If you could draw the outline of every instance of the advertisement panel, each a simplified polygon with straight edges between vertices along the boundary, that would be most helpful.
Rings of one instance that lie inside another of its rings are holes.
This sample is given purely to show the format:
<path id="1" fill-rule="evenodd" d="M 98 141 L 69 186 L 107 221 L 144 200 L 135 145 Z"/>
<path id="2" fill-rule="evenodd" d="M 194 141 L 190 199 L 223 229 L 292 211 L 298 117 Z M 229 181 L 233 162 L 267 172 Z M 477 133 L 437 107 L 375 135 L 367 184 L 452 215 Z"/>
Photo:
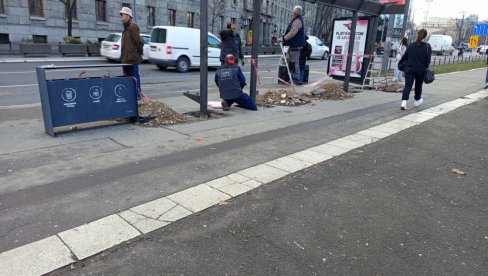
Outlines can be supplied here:
<path id="1" fill-rule="evenodd" d="M 334 71 L 331 76 L 344 77 L 345 75 L 348 49 L 349 45 L 350 32 L 352 23 L 352 19 L 336 19 L 334 23 L 331 47 L 331 53 L 328 65 L 328 72 Z M 369 21 L 370 20 L 362 18 L 363 19 L 358 19 L 356 29 L 356 34 L 354 42 L 351 67 L 351 78 L 361 78 L 363 67 L 363 60 L 366 47 Z"/>

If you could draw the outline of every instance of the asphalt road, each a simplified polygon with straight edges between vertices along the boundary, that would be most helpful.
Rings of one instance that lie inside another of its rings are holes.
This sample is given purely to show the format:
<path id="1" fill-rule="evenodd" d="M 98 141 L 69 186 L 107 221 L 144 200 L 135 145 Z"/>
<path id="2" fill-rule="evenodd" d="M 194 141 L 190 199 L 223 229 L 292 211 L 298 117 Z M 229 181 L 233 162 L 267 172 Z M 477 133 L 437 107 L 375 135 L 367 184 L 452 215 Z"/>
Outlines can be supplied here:
<path id="1" fill-rule="evenodd" d="M 35 70 L 36 66 L 46 65 L 46 63 L 5 63 L 0 68 L 0 106 L 37 104 L 40 102 L 37 82 L 37 78 Z M 175 69 L 160 70 L 154 64 L 144 63 L 140 65 L 141 82 L 143 85 L 143 90 L 147 95 L 155 98 L 170 94 L 180 94 L 184 91 L 191 90 L 199 90 L 200 80 L 200 74 L 198 69 L 193 69 L 185 73 L 178 73 Z M 78 78 L 81 72 L 84 71 L 83 77 L 89 77 L 107 75 L 121 75 L 121 68 L 92 68 L 90 69 L 70 69 L 54 70 L 48 73 L 47 78 L 55 79 L 72 78 Z M 108 61 L 102 60 L 101 61 L 53 62 L 52 64 L 60 66 L 80 65 L 103 64 L 112 65 L 116 63 Z M 311 71 L 316 72 L 326 72 L 326 66 L 327 60 L 321 60 L 317 59 L 308 61 Z M 260 58 L 260 60 L 263 64 L 267 64 L 272 70 L 275 70 L 278 62 L 278 57 Z M 260 68 L 261 83 L 272 83 L 272 77 L 264 68 Z M 209 78 L 209 88 L 215 88 L 214 80 L 215 69 L 210 69 L 208 74 Z M 249 84 L 251 67 L 249 63 L 242 68 Z"/>
<path id="2" fill-rule="evenodd" d="M 24 105 L 39 105 L 40 101 L 37 83 L 37 78 L 35 70 L 36 66 L 46 65 L 46 63 L 5 63 L 0 68 L 0 107 Z M 199 90 L 200 78 L 199 69 L 192 69 L 188 72 L 184 73 L 178 73 L 174 69 L 159 70 L 155 65 L 147 63 L 140 64 L 140 70 L 144 92 L 149 96 L 153 98 L 157 98 L 179 94 L 185 91 L 192 90 Z M 79 77 L 81 72 L 84 71 L 83 77 L 90 77 L 108 75 L 121 75 L 121 69 L 117 68 L 93 68 L 89 69 L 71 69 L 55 70 L 48 73 L 47 77 L 52 79 L 75 78 Z M 323 76 L 326 72 L 327 60 L 314 59 L 306 62 L 310 67 L 311 74 L 310 76 L 311 80 L 317 79 Z M 81 65 L 103 64 L 112 65 L 116 63 L 106 60 L 96 61 L 58 62 L 50 63 L 58 66 Z M 432 64 L 438 64 L 460 62 L 456 55 L 450 56 L 432 56 Z M 266 70 L 265 66 L 260 66 L 259 72 L 260 80 L 263 84 L 275 82 L 272 75 Z M 279 57 L 265 57 L 260 59 L 261 65 L 266 65 L 272 70 L 276 70 Z M 213 82 L 215 69 L 210 69 L 208 75 L 209 89 L 215 88 Z M 249 62 L 242 68 L 249 84 L 251 66 Z M 465 59 L 478 55 L 473 53 L 465 53 Z"/>
<path id="3" fill-rule="evenodd" d="M 148 234 L 67 268 L 58 270 L 50 275 L 484 275 L 488 270 L 487 252 L 488 244 L 488 180 L 486 172 L 488 165 L 488 118 L 486 114 L 488 103 L 485 99 L 384 139 L 291 175 L 231 200 L 228 205 L 216 206 Z M 467 175 L 454 174 L 451 169 L 463 170 Z"/>

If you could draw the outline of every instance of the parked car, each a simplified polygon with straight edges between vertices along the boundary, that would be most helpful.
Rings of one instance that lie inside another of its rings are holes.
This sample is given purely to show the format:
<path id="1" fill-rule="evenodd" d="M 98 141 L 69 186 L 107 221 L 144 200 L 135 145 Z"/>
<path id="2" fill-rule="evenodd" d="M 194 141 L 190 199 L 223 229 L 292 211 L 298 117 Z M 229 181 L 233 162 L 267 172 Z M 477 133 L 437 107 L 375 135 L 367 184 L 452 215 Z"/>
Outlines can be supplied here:
<path id="1" fill-rule="evenodd" d="M 112 33 L 101 42 L 100 55 L 110 60 L 119 61 L 121 54 L 121 43 L 122 33 Z M 149 54 L 150 50 L 149 45 L 150 36 L 147 34 L 140 34 L 141 38 L 144 42 L 143 51 L 143 60 L 149 60 Z"/>
<path id="2" fill-rule="evenodd" d="M 468 43 L 461 43 L 460 47 L 458 48 L 462 48 L 464 52 L 472 52 L 472 48 L 470 48 Z"/>
<path id="3" fill-rule="evenodd" d="M 309 56 L 308 55 L 308 59 L 315 58 L 327 59 L 329 55 L 330 51 L 329 47 L 325 46 L 321 40 L 317 37 L 309 35 L 308 34 L 308 38 L 307 42 L 311 45 L 312 50 Z"/>
<path id="4" fill-rule="evenodd" d="M 439 54 L 443 55 L 445 54 L 452 55 L 454 50 L 452 37 L 447 35 L 442 35 L 434 34 L 429 37 L 428 43 L 431 45 L 433 55 L 434 54 Z"/>
<path id="5" fill-rule="evenodd" d="M 149 62 L 155 64 L 158 68 L 163 69 L 170 67 L 175 67 L 178 72 L 186 72 L 192 67 L 200 67 L 200 30 L 192 28 L 171 26 L 156 26 L 152 28 L 150 42 Z M 218 67 L 221 65 L 220 60 L 220 47 L 221 41 L 214 35 L 209 32 L 207 36 L 208 46 L 208 67 Z"/>
<path id="6" fill-rule="evenodd" d="M 476 52 L 480 54 L 486 54 L 487 48 L 488 50 L 488 45 L 480 45 L 479 47 L 478 45 Z"/>

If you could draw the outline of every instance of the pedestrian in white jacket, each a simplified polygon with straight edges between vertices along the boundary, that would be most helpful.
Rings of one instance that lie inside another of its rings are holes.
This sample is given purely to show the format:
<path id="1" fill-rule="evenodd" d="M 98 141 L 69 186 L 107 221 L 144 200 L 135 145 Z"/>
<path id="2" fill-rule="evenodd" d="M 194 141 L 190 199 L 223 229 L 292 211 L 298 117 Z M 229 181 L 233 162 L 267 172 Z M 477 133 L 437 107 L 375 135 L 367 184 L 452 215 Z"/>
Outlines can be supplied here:
<path id="1" fill-rule="evenodd" d="M 403 55 L 405 54 L 408 44 L 407 38 L 403 37 L 401 41 L 401 45 L 398 50 L 396 57 L 396 61 L 394 73 L 393 81 L 403 82 L 403 78 L 402 71 L 399 70 L 398 67 L 399 62 Z"/>

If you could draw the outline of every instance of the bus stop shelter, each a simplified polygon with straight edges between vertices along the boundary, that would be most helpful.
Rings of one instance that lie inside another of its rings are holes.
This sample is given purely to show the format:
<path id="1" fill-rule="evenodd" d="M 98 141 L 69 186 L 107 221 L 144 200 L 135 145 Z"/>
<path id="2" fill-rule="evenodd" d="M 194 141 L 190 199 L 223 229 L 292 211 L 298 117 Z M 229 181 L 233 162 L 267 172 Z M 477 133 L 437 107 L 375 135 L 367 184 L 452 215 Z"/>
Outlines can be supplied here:
<path id="1" fill-rule="evenodd" d="M 372 29 L 376 29 L 378 25 L 378 17 L 383 14 L 405 14 L 404 25 L 404 30 L 408 15 L 409 0 L 311 0 L 306 2 L 308 2 L 326 5 L 333 7 L 352 11 L 352 23 L 350 33 L 350 40 L 354 40 L 356 33 L 356 27 L 359 14 L 375 18 Z M 200 103 L 200 117 L 207 117 L 208 113 L 207 103 L 208 101 L 208 47 L 207 43 L 208 23 L 208 1 L 200 0 L 200 62 L 200 91 L 199 95 L 194 95 L 187 93 L 185 95 Z M 346 64 L 346 73 L 344 81 L 344 90 L 349 91 L 350 71 L 352 61 L 353 43 L 349 43 L 348 56 Z M 251 70 L 250 87 L 250 96 L 255 100 L 257 93 L 257 70 Z M 259 24 L 260 20 L 261 0 L 253 0 L 253 24 Z M 258 43 L 253 43 L 251 53 L 251 57 L 255 62 L 256 69 L 258 66 Z M 252 41 L 259 41 L 259 28 L 253 27 L 253 36 Z M 369 42 L 370 46 L 368 50 L 372 53 L 373 45 Z"/>

